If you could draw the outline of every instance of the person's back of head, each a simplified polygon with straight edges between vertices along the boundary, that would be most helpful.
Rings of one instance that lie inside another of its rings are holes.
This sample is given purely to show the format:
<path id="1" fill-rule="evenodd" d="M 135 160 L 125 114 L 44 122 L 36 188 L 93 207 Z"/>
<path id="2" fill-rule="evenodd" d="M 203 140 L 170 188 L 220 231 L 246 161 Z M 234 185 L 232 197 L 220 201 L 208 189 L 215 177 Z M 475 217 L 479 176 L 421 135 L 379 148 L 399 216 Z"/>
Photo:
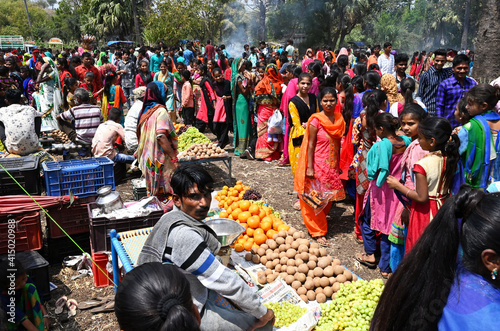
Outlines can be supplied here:
<path id="1" fill-rule="evenodd" d="M 74 97 L 79 105 L 85 104 L 89 104 L 90 102 L 90 100 L 89 91 L 83 88 L 77 88 L 74 93 Z"/>
<path id="2" fill-rule="evenodd" d="M 120 109 L 114 107 L 110 109 L 108 115 L 108 119 L 117 123 L 120 123 L 121 117 L 121 113 Z"/>
<path id="3" fill-rule="evenodd" d="M 189 281 L 174 265 L 155 263 L 144 264 L 127 273 L 118 287 L 115 298 L 115 314 L 122 331 L 140 331 L 144 330 L 153 331 L 193 331 L 200 330 L 200 315 L 192 300 Z"/>
<path id="4" fill-rule="evenodd" d="M 5 98 L 7 102 L 9 105 L 16 104 L 20 104 L 22 95 L 22 93 L 20 90 L 16 89 L 9 89 L 5 91 Z"/>

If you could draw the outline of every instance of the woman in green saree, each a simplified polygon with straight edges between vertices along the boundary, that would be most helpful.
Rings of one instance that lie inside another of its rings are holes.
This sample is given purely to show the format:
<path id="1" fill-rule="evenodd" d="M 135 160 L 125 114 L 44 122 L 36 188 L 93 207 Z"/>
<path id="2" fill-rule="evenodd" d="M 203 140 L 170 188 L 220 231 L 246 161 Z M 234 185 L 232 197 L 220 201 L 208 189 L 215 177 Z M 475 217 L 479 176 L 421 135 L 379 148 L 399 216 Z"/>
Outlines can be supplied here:
<path id="1" fill-rule="evenodd" d="M 232 62 L 231 79 L 231 85 L 233 105 L 234 133 L 234 155 L 244 155 L 250 143 L 251 129 L 252 129 L 249 108 L 248 96 L 250 92 L 248 80 L 243 75 L 245 61 L 241 58 L 237 58 Z"/>

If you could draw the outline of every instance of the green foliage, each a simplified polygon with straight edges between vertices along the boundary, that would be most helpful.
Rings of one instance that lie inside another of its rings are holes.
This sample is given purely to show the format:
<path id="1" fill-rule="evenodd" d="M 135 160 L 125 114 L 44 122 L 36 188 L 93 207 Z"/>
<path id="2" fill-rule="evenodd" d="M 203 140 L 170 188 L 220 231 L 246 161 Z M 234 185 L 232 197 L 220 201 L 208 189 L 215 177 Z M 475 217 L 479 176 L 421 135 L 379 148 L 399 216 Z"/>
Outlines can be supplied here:
<path id="1" fill-rule="evenodd" d="M 24 3 L 22 0 L 2 0 L 0 3 L 0 35 L 22 35 L 26 39 L 30 39 L 30 31 Z M 47 35 L 47 29 L 45 29 L 47 22 L 50 18 L 49 14 L 41 7 L 31 2 L 28 2 L 28 8 L 33 29 L 33 35 L 35 39 L 44 39 Z"/>
<path id="2" fill-rule="evenodd" d="M 122 39 L 132 32 L 133 25 L 132 6 L 132 2 L 129 0 L 90 0 L 88 4 L 89 10 L 85 13 L 82 28 L 82 32 L 92 34 L 96 36 L 99 39 L 105 38 L 106 39 L 112 36 L 118 36 Z"/>

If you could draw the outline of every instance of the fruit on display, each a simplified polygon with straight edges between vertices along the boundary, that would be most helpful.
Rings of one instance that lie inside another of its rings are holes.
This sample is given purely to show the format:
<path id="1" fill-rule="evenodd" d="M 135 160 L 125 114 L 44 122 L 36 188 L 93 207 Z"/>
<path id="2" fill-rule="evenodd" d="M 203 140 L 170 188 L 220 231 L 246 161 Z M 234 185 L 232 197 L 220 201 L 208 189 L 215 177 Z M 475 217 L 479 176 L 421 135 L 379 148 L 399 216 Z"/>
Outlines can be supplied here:
<path id="1" fill-rule="evenodd" d="M 342 284 L 335 295 L 335 299 L 330 303 L 320 305 L 321 309 L 321 316 L 316 327 L 316 331 L 347 330 L 369 330 L 371 321 L 378 302 L 384 288 L 383 281 L 379 279 L 368 281 L 360 280 L 350 284 Z"/>
<path id="2" fill-rule="evenodd" d="M 243 200 L 243 196 L 246 191 L 250 189 L 249 185 L 245 187 L 241 181 L 237 181 L 235 186 L 231 187 L 225 186 L 215 195 L 215 200 L 219 201 L 218 208 L 224 208 L 227 212 L 229 207 L 232 203 L 237 202 Z M 227 213 L 230 214 L 232 213 Z"/>
<path id="3" fill-rule="evenodd" d="M 203 159 L 216 157 L 220 157 L 227 154 L 227 152 L 219 147 L 215 144 L 210 142 L 210 143 L 193 144 L 179 154 L 178 157 L 181 160 L 185 158 L 190 159 Z"/>
<path id="4" fill-rule="evenodd" d="M 190 127 L 183 133 L 179 136 L 178 141 L 178 151 L 181 152 L 185 150 L 189 147 L 194 144 L 209 143 L 211 142 L 211 140 L 200 132 L 194 127 Z"/>
<path id="5" fill-rule="evenodd" d="M 306 313 L 307 309 L 302 307 L 299 305 L 295 304 L 285 301 L 286 302 L 268 303 L 264 304 L 267 308 L 272 309 L 275 315 L 275 322 L 274 326 L 279 327 L 285 327 L 289 326 L 294 323 L 302 316 Z"/>
<path id="6" fill-rule="evenodd" d="M 265 265 L 266 270 L 257 274 L 258 283 L 262 285 L 272 282 L 279 276 L 296 291 L 303 301 L 316 301 L 323 303 L 335 293 L 339 291 L 341 284 L 348 284 L 357 280 L 356 276 L 342 266 L 340 260 L 329 257 L 325 248 L 321 248 L 317 243 L 311 243 L 305 238 L 305 234 L 293 228 L 278 228 L 278 232 L 259 247 L 243 246 L 244 250 L 250 247 L 250 252 L 245 255 L 246 260 Z"/>
<path id="7" fill-rule="evenodd" d="M 249 189 L 244 193 L 243 198 L 245 200 L 250 200 L 257 201 L 261 199 L 262 197 L 260 193 L 255 190 L 251 189 Z"/>
<path id="8" fill-rule="evenodd" d="M 188 127 L 185 125 L 181 123 L 179 123 L 174 125 L 175 129 L 177 135 L 179 135 L 187 131 Z"/>

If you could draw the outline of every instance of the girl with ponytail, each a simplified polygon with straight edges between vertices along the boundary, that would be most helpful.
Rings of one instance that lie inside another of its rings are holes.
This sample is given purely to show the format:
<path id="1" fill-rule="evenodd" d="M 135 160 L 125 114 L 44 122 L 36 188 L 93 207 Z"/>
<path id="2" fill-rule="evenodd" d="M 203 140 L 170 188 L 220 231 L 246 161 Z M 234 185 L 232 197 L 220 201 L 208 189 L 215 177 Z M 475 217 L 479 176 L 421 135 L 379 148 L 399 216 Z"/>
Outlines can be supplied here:
<path id="1" fill-rule="evenodd" d="M 121 330 L 126 331 L 165 331 L 170 330 L 183 331 L 200 330 L 200 314 L 197 308 L 193 303 L 189 283 L 186 277 L 173 265 L 152 262 L 144 264 L 127 273 L 117 289 L 115 300 L 115 313 Z"/>
<path id="2" fill-rule="evenodd" d="M 377 139 L 374 127 L 374 119 L 378 113 L 383 112 L 386 107 L 387 101 L 387 96 L 380 90 L 375 89 L 365 92 L 362 99 L 363 105 L 367 107 L 361 112 L 359 117 L 355 119 L 353 126 L 352 140 L 352 144 L 356 147 L 357 151 L 349 168 L 349 178 L 356 179 L 356 197 L 355 220 L 355 239 L 359 242 L 363 241 L 360 229 L 359 218 L 363 205 L 364 195 L 369 185 L 370 181 L 367 174 L 367 166 L 366 161 L 368 152 Z"/>
<path id="3" fill-rule="evenodd" d="M 446 119 L 438 117 L 425 118 L 418 126 L 418 137 L 421 148 L 430 152 L 414 165 L 413 171 L 415 174 L 415 188 L 414 190 L 403 185 L 397 178 L 390 176 L 386 179 L 389 187 L 398 191 L 412 201 L 410 218 L 407 230 L 405 253 L 407 255 L 411 251 L 426 228 L 432 220 L 446 199 L 448 198 L 459 159 L 459 150 L 460 142 L 456 134 L 452 134 L 452 126 Z"/>
<path id="4" fill-rule="evenodd" d="M 107 119 L 108 113 L 110 109 L 114 107 L 119 109 L 121 113 L 121 119 L 120 123 L 123 127 L 124 122 L 123 107 L 127 100 L 124 94 L 123 90 L 119 84 L 117 84 L 118 78 L 117 74 L 112 71 L 106 74 L 104 86 L 103 90 L 102 107 L 101 111 L 105 121 Z"/>
<path id="5" fill-rule="evenodd" d="M 381 140 L 374 144 L 367 154 L 367 174 L 370 181 L 369 193 L 359 219 L 365 252 L 356 254 L 356 260 L 371 268 L 376 268 L 375 253 L 377 249 L 377 237 L 376 232 L 380 232 L 380 246 L 381 256 L 378 264 L 382 277 L 388 278 L 391 272 L 390 257 L 390 242 L 388 238 L 394 221 L 401 218 L 402 208 L 400 208 L 401 203 L 395 193 L 386 183 L 387 175 L 401 178 L 401 162 L 403 154 L 412 139 L 406 136 L 397 136 L 396 131 L 399 126 L 399 120 L 388 113 L 379 113 L 375 119 L 374 127 L 377 135 Z"/>
<path id="6" fill-rule="evenodd" d="M 500 277 L 498 273 L 500 266 L 500 193 L 488 194 L 463 185 L 458 194 L 448 199 L 425 230 L 417 244 L 402 262 L 399 268 L 387 282 L 373 317 L 370 330 L 376 331 L 403 330 L 491 330 L 498 328 L 497 318 L 500 313 Z"/>
<path id="7" fill-rule="evenodd" d="M 404 78 L 400 84 L 400 92 L 403 97 L 403 101 L 398 101 L 391 105 L 390 109 L 390 113 L 397 117 L 401 115 L 405 105 L 411 104 L 413 103 L 417 104 L 421 107 L 426 111 L 427 111 L 426 107 L 421 101 L 413 99 L 413 95 L 415 91 L 416 87 L 415 81 L 411 78 Z"/>

